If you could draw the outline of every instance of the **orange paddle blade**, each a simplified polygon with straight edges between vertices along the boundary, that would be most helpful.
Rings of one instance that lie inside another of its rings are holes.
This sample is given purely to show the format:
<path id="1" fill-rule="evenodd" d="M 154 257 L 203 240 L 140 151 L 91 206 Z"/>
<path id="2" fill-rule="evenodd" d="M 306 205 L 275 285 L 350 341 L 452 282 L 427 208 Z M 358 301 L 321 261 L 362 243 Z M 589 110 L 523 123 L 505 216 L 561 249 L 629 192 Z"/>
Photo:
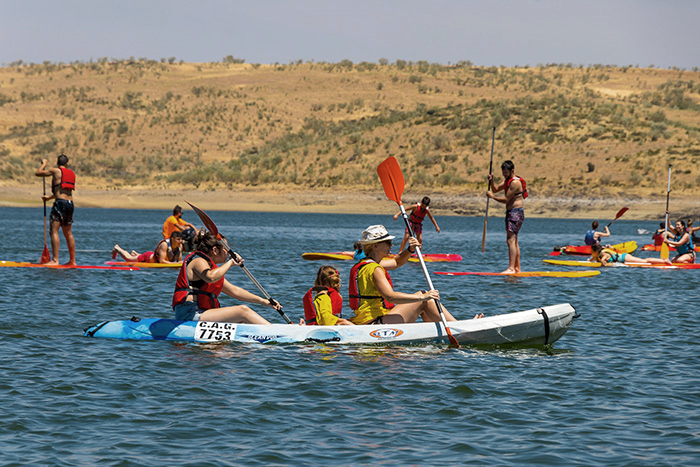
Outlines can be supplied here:
<path id="1" fill-rule="evenodd" d="M 48 248 L 47 244 L 45 244 L 42 253 L 40 262 L 43 264 L 50 262 L 51 258 Z"/>
<path id="2" fill-rule="evenodd" d="M 402 204 L 401 199 L 405 185 L 405 181 L 397 161 L 394 156 L 390 156 L 381 163 L 377 168 L 377 172 L 384 189 L 386 196 L 400 205 Z"/>
<path id="3" fill-rule="evenodd" d="M 208 231 L 215 235 L 217 238 L 221 238 L 218 232 L 218 229 L 212 219 L 203 211 L 187 201 L 185 201 L 195 212 L 203 223 Z"/>
<path id="4" fill-rule="evenodd" d="M 667 243 L 664 242 L 661 246 L 660 258 L 663 259 L 668 259 L 670 255 L 669 251 L 669 247 Z"/>

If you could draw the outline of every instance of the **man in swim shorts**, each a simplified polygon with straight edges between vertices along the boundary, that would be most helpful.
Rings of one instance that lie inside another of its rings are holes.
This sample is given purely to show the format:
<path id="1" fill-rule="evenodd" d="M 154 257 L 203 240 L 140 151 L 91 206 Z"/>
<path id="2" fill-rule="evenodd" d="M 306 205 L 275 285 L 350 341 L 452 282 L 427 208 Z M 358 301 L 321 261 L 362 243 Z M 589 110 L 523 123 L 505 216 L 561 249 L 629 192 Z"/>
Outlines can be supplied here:
<path id="1" fill-rule="evenodd" d="M 524 221 L 524 208 L 523 210 L 524 199 L 527 195 L 524 180 L 514 174 L 514 165 L 512 161 L 508 160 L 501 165 L 502 173 L 505 179 L 502 183 L 495 185 L 492 173 L 488 175 L 490 189 L 486 194 L 487 197 L 506 205 L 506 215 L 505 219 L 509 257 L 509 264 L 507 269 L 502 273 L 516 273 L 521 271 L 520 266 L 520 252 L 518 240 L 518 233 Z M 505 195 L 504 197 L 499 197 L 493 194 L 503 190 Z"/>
<path id="2" fill-rule="evenodd" d="M 57 167 L 48 169 L 46 167 L 48 163 L 47 159 L 43 159 L 40 167 L 34 174 L 39 177 L 52 177 L 51 194 L 42 196 L 43 201 L 54 199 L 54 204 L 50 214 L 50 232 L 52 252 L 52 259 L 47 265 L 59 265 L 59 227 L 63 230 L 69 252 L 69 260 L 67 265 L 76 266 L 75 249 L 75 242 L 72 232 L 72 228 L 74 207 L 71 193 L 75 190 L 75 173 L 66 167 L 69 160 L 66 155 L 60 154 L 57 160 Z"/>

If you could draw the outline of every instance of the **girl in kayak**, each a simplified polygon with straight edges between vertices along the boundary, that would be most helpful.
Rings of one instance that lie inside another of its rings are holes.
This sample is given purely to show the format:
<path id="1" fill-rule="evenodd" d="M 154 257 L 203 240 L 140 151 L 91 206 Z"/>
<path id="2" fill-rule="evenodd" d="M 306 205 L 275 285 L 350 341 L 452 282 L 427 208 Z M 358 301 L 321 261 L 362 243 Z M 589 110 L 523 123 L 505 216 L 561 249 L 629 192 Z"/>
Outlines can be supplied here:
<path id="1" fill-rule="evenodd" d="M 303 304 L 305 316 L 305 321 L 307 325 L 353 325 L 354 323 L 341 317 L 343 297 L 339 294 L 340 286 L 340 274 L 336 268 L 332 266 L 326 265 L 319 268 L 314 285 L 303 297 Z"/>
<path id="2" fill-rule="evenodd" d="M 195 241 L 195 251 L 185 259 L 176 282 L 172 303 L 176 320 L 191 320 L 220 321 L 236 323 L 271 324 L 246 305 L 220 307 L 218 296 L 222 292 L 238 300 L 259 305 L 269 306 L 278 310 L 282 308 L 280 304 L 274 301 L 269 301 L 227 281 L 224 276 L 232 266 L 240 266 L 244 261 L 239 256 L 235 259 L 229 256 L 228 250 L 216 236 L 201 229 Z"/>
<path id="3" fill-rule="evenodd" d="M 612 249 L 603 246 L 599 244 L 595 244 L 591 246 L 592 256 L 590 261 L 599 262 L 604 266 L 610 266 L 614 263 L 623 263 L 621 264 L 632 263 L 671 264 L 671 261 L 667 259 L 653 258 L 642 258 L 636 257 L 628 253 L 619 253 Z"/>
<path id="4" fill-rule="evenodd" d="M 434 322 L 441 321 L 436 302 L 440 297 L 437 290 L 404 293 L 395 291 L 387 270 L 392 270 L 404 265 L 419 243 L 413 236 L 409 240 L 409 247 L 394 257 L 389 257 L 393 238 L 382 225 L 371 225 L 363 232 L 361 241 L 366 258 L 352 267 L 350 275 L 350 306 L 356 315 L 349 320 L 356 324 L 382 324 L 415 322 L 420 315 L 423 321 Z M 443 306 L 443 311 L 447 321 L 455 321 L 454 317 Z"/>
<path id="5" fill-rule="evenodd" d="M 604 226 L 604 231 L 597 231 L 598 225 L 599 227 L 598 221 L 593 221 L 591 230 L 587 231 L 584 238 L 585 245 L 593 245 L 600 242 L 600 239 L 604 237 L 608 237 L 612 234 L 610 234 L 608 226 Z"/>
<path id="6" fill-rule="evenodd" d="M 694 263 L 695 257 L 695 253 L 693 241 L 691 235 L 687 230 L 684 222 L 680 220 L 675 222 L 675 227 L 668 227 L 667 237 L 664 241 L 670 246 L 675 247 L 677 254 L 672 260 L 673 262 L 684 263 Z"/>

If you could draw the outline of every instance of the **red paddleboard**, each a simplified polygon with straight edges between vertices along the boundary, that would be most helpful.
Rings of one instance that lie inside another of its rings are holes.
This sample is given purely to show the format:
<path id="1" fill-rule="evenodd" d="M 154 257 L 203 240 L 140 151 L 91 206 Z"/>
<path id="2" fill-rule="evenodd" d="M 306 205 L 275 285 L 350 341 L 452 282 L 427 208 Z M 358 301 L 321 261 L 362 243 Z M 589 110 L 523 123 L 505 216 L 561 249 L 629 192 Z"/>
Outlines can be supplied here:
<path id="1" fill-rule="evenodd" d="M 117 266 L 97 265 L 78 265 L 74 266 L 64 265 L 52 265 L 37 263 L 6 261 L 0 261 L 0 267 L 17 267 L 38 268 L 61 269 L 91 269 L 114 270 L 139 270 L 139 268 L 132 266 L 125 266 L 121 267 Z"/>
<path id="2" fill-rule="evenodd" d="M 308 260 L 352 260 L 354 256 L 343 252 L 333 252 L 323 253 L 316 252 L 312 253 L 303 253 L 301 258 Z M 458 254 L 422 254 L 423 258 L 425 262 L 454 262 L 462 260 L 462 256 Z M 408 261 L 413 262 L 419 262 L 417 255 L 413 254 Z"/>
<path id="3" fill-rule="evenodd" d="M 141 268 L 182 268 L 182 262 L 176 263 L 161 263 L 139 262 L 110 261 L 106 261 L 104 265 L 115 266 L 119 266 Z"/>
<path id="4" fill-rule="evenodd" d="M 577 246 L 569 245 L 569 246 L 555 248 L 555 250 L 549 254 L 552 256 L 557 256 L 561 254 L 584 256 L 590 256 L 592 253 L 590 245 L 581 245 Z M 619 253 L 633 253 L 637 248 L 637 243 L 634 241 L 627 242 L 611 245 L 612 249 Z"/>

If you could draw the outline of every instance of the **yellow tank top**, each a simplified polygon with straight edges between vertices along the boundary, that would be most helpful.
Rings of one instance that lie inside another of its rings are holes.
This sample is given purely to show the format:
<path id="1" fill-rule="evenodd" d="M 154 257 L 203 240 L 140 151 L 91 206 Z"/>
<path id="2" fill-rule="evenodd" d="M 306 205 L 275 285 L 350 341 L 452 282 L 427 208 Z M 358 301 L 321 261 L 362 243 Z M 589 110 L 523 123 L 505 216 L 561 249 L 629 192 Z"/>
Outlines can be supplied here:
<path id="1" fill-rule="evenodd" d="M 349 320 L 355 324 L 362 324 L 367 323 L 387 314 L 388 310 L 384 305 L 384 301 L 381 297 L 371 299 L 362 299 L 357 310 L 354 310 L 355 316 Z M 381 266 L 372 261 L 358 271 L 357 282 L 359 295 L 382 297 L 374 282 L 373 278 L 373 274 L 376 268 L 381 268 L 385 272 Z"/>

